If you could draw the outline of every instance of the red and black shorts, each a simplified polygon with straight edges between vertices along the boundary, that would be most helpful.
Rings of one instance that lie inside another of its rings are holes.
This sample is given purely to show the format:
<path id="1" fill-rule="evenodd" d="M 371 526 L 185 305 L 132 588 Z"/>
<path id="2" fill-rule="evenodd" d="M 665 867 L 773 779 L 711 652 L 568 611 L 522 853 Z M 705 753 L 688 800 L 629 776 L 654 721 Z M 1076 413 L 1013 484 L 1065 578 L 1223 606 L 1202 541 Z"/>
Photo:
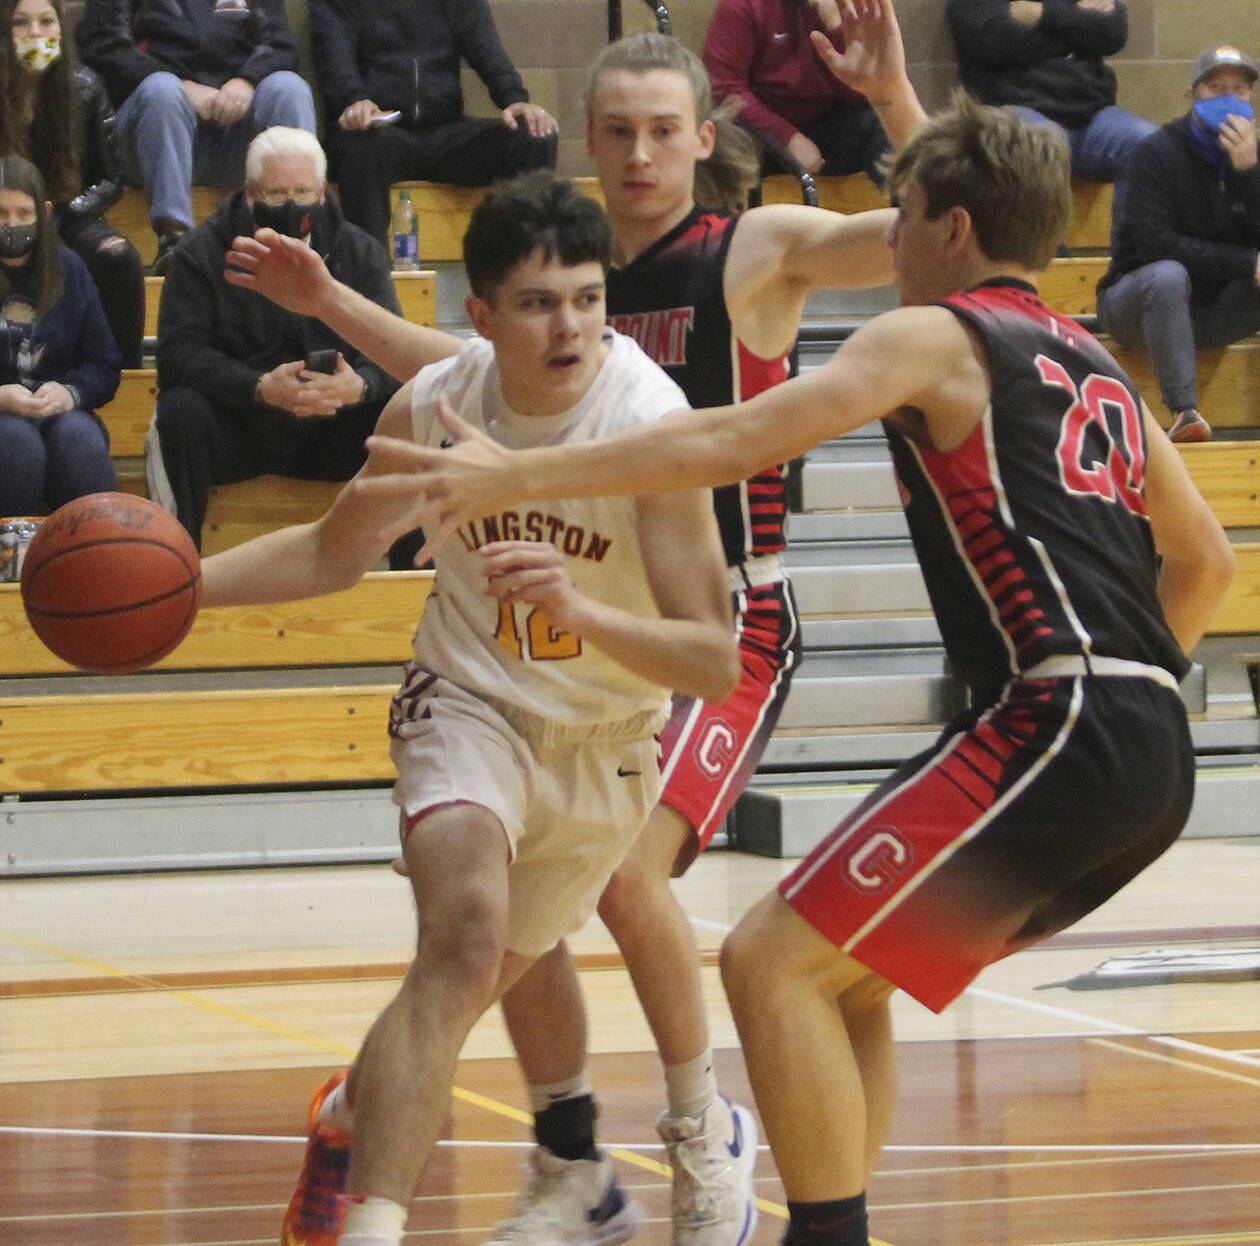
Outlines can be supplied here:
<path id="1" fill-rule="evenodd" d="M 1091 676 L 1013 680 L 999 703 L 950 727 L 933 747 L 904 764 L 818 845 L 778 888 L 794 909 L 841 950 L 938 1012 L 968 986 L 986 965 L 1070 925 L 1105 901 L 1170 846 L 1186 823 L 1193 795 L 1194 759 L 1184 707 L 1171 677 Z"/>
<path id="2" fill-rule="evenodd" d="M 787 696 L 792 674 L 800 659 L 800 629 L 790 583 L 780 575 L 771 582 L 736 590 L 733 599 L 741 662 L 741 676 L 736 690 L 716 707 L 690 697 L 674 697 L 670 720 L 661 734 L 664 789 L 660 802 L 680 812 L 694 832 L 680 850 L 674 866 L 674 876 L 682 875 L 714 835 L 756 769 Z"/>

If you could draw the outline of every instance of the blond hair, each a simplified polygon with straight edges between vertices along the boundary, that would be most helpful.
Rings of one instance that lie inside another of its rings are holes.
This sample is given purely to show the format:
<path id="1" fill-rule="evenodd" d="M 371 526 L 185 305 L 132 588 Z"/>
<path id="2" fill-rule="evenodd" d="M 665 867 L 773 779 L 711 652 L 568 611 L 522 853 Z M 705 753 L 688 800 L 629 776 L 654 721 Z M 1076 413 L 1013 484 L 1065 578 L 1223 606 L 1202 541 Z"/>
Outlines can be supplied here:
<path id="1" fill-rule="evenodd" d="M 925 191 L 927 217 L 933 220 L 956 205 L 969 212 L 981 250 L 991 260 L 1012 262 L 1036 272 L 1048 266 L 1064 236 L 1071 204 L 1070 155 L 1067 143 L 1056 128 L 1025 123 L 1011 110 L 979 104 L 960 91 L 956 93 L 949 109 L 931 118 L 914 136 L 893 163 L 887 186 L 895 202 L 912 179 Z"/>

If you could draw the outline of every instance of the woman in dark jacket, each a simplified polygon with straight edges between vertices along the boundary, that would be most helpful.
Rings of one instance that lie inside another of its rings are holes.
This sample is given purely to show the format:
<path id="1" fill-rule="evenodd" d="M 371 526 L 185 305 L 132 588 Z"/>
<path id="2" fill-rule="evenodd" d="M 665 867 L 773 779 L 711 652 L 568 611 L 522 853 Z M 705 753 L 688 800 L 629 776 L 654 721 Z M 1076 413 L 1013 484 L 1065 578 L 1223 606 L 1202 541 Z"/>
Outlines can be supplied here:
<path id="1" fill-rule="evenodd" d="M 30 162 L 17 156 L 0 156 L 0 516 L 32 515 L 53 509 L 77 497 L 116 487 L 107 431 L 93 410 L 111 400 L 120 380 L 119 355 L 90 275 L 77 255 L 59 244 L 41 174 Z"/>
<path id="2" fill-rule="evenodd" d="M 143 266 L 136 248 L 107 224 L 102 215 L 121 195 L 122 183 L 112 108 L 102 82 L 90 69 L 73 69 L 64 53 L 62 34 L 62 0 L 0 0 L 0 20 L 12 30 L 12 40 L 0 42 L 4 88 L 0 106 L 0 154 L 22 155 L 40 168 L 51 196 L 61 240 L 83 259 L 96 285 L 125 366 L 137 368 L 141 364 L 144 312 Z"/>

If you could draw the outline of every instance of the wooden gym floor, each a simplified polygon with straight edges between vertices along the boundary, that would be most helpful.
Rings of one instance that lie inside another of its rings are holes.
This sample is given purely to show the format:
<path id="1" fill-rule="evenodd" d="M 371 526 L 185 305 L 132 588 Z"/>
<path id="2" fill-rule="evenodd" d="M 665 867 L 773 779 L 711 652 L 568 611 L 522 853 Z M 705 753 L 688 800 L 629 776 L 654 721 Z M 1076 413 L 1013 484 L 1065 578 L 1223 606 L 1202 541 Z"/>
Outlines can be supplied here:
<path id="1" fill-rule="evenodd" d="M 273 1242 L 300 1163 L 308 1094 L 328 1070 L 343 1065 L 394 986 L 413 937 L 407 887 L 382 866 L 65 879 L 4 880 L 0 895 L 0 1246 L 233 1246 Z M 1062 985 L 1116 956 L 1167 949 L 1233 951 L 1245 969 L 1260 957 L 1260 840 L 1187 841 L 1076 930 L 992 969 L 942 1018 L 900 998 L 896 1005 L 902 1092 L 892 1140 L 869 1193 L 873 1234 L 893 1246 L 1206 1246 L 1260 1242 L 1260 983 L 1222 980 L 1077 991 Z M 407 1241 L 477 1245 L 509 1210 L 529 1139 L 524 1095 L 496 1014 L 475 1029 L 461 1062 L 450 1126 L 413 1208 Z M 660 1079 L 649 1036 L 607 933 L 595 922 L 576 939 L 589 1003 L 602 1135 L 646 1212 L 641 1246 L 668 1246 L 668 1183 L 653 1125 L 661 1106 Z M 678 886 L 702 939 L 720 1077 L 726 1090 L 751 1102 L 712 960 L 723 933 L 788 864 L 713 851 Z M 764 1148 L 756 1167 L 762 1208 L 754 1246 L 773 1246 L 783 1235 L 782 1191 Z"/>

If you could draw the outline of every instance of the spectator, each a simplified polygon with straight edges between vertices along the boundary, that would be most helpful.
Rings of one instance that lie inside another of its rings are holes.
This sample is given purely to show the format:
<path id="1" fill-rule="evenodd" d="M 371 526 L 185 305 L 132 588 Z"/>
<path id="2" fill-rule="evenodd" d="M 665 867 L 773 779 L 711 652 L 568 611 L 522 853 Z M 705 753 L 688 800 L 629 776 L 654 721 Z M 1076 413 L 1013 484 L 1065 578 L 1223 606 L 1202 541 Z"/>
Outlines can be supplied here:
<path id="1" fill-rule="evenodd" d="M 543 108 L 530 103 L 528 93 L 501 43 L 486 0 L 377 0 L 372 5 L 343 0 L 310 0 L 310 14 L 316 75 L 329 117 L 337 119 L 327 138 L 345 217 L 385 242 L 389 228 L 389 187 L 398 180 L 420 179 L 482 187 L 525 170 L 556 165 L 558 124 Z M 466 117 L 460 79 L 461 57 L 477 72 L 502 115 L 501 119 Z"/>
<path id="2" fill-rule="evenodd" d="M 1174 418 L 1169 433 L 1174 441 L 1203 441 L 1211 437 L 1211 428 L 1198 409 L 1195 348 L 1221 346 L 1260 331 L 1260 179 L 1255 121 L 1250 96 L 1259 71 L 1253 58 L 1230 46 L 1208 46 L 1197 56 L 1192 73 L 1190 111 L 1164 126 L 1139 146 L 1130 163 L 1130 192 L 1123 217 L 1118 220 L 1111 266 L 1099 285 L 1098 310 L 1103 326 L 1124 346 L 1144 346 L 1151 357 L 1163 401 Z"/>
<path id="3" fill-rule="evenodd" d="M 946 13 L 957 54 L 961 80 L 970 93 L 985 103 L 1014 106 L 1027 122 L 1055 124 L 1069 141 L 1073 175 L 1089 182 L 1115 182 L 1113 217 L 1123 209 L 1126 164 L 1135 146 L 1156 129 L 1153 123 L 1118 106 L 1115 74 L 1102 59 L 1123 49 L 1128 33 L 1126 5 L 1118 0 L 947 0 Z"/>
<path id="4" fill-rule="evenodd" d="M 318 322 L 281 310 L 261 296 L 229 285 L 224 278 L 225 258 L 235 234 L 251 235 L 259 226 L 308 240 L 333 275 L 389 311 L 400 314 L 387 257 L 380 245 L 343 219 L 335 201 L 326 195 L 326 160 L 318 141 L 307 131 L 275 126 L 256 137 L 247 150 L 245 187 L 228 198 L 213 218 L 193 230 L 171 254 L 159 311 L 157 360 L 160 394 L 147 448 L 150 496 L 174 512 L 199 544 L 210 487 L 267 474 L 339 482 L 352 476 L 365 461 L 364 441 L 397 383 Z M 327 352 L 332 370 L 325 373 L 306 366 L 315 351 Z"/>
<path id="5" fill-rule="evenodd" d="M 116 481 L 105 426 L 93 410 L 111 399 L 120 380 L 119 354 L 85 264 L 71 251 L 59 245 L 43 180 L 36 166 L 21 157 L 5 155 L 0 160 L 0 515 L 17 516 L 44 513 L 85 494 L 114 489 Z"/>
<path id="6" fill-rule="evenodd" d="M 240 183 L 246 146 L 255 134 L 276 124 L 316 131 L 311 89 L 296 73 L 297 50 L 285 16 L 284 0 L 183 0 L 176 5 L 157 0 L 87 0 L 76 34 L 81 59 L 101 75 L 117 110 L 124 174 L 130 183 L 142 187 L 149 201 L 150 219 L 158 240 L 156 271 L 164 269 L 166 253 L 193 224 L 191 186 L 195 183 L 228 186 Z"/>
<path id="7" fill-rule="evenodd" d="M 882 185 L 881 163 L 890 149 L 882 124 L 865 97 L 836 79 L 818 57 L 810 41 L 811 30 L 827 31 L 838 49 L 845 50 L 836 0 L 718 0 L 705 40 L 703 58 L 717 100 L 738 103 L 737 120 L 765 145 L 765 135 L 780 144 L 810 173 L 839 174 L 863 172 Z"/>
<path id="8" fill-rule="evenodd" d="M 144 316 L 143 268 L 137 250 L 103 220 L 103 212 L 120 197 L 121 181 L 113 111 L 100 79 L 88 69 L 73 69 L 64 52 L 62 37 L 63 0 L 0 0 L 0 28 L 11 27 L 12 39 L 0 56 L 6 67 L 6 89 L 0 103 L 0 153 L 21 155 L 37 165 L 51 194 L 60 238 L 87 264 L 126 367 L 141 366 Z"/>

